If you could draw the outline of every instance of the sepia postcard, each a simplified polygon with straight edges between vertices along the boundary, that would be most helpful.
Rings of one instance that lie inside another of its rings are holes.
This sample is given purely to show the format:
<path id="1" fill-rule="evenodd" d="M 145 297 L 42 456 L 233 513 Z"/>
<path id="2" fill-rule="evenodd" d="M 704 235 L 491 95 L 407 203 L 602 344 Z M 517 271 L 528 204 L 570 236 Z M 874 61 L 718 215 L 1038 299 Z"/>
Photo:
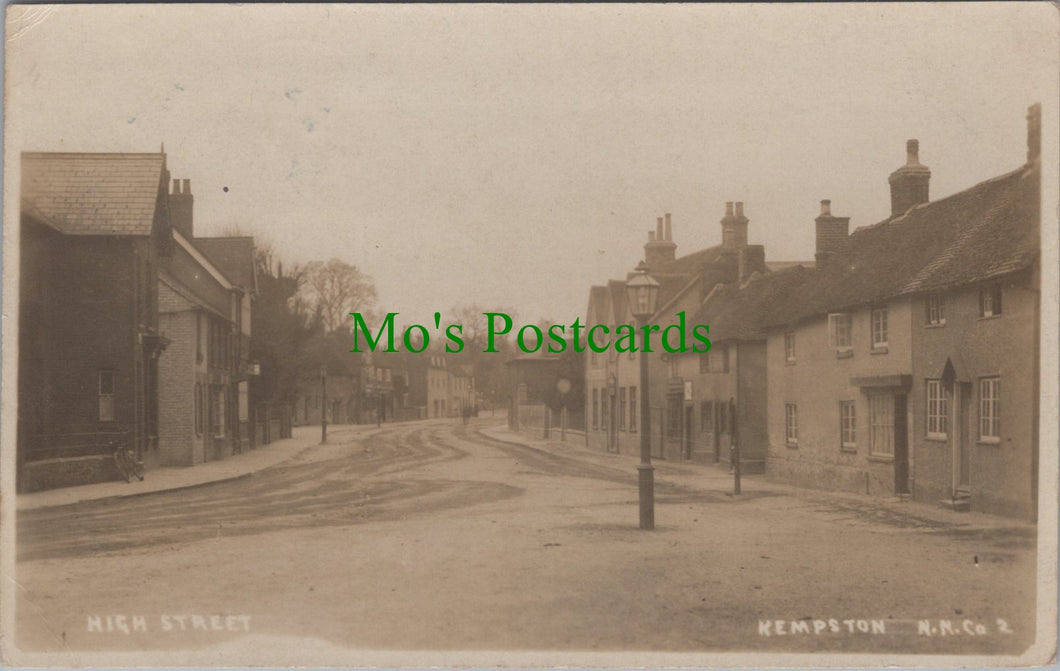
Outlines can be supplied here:
<path id="1" fill-rule="evenodd" d="M 0 496 L 0 656 L 14 667 L 1022 667 L 1057 663 L 1060 15 L 1054 2 L 806 4 L 7 4 L 5 25 Z"/>

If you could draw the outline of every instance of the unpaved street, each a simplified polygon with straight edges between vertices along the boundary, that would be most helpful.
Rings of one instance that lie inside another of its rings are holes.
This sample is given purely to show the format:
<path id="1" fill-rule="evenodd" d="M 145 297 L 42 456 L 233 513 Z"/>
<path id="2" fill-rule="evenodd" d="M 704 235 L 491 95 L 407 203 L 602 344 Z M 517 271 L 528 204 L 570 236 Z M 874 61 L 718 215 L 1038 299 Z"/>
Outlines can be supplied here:
<path id="1" fill-rule="evenodd" d="M 731 497 L 731 475 L 711 466 L 657 463 L 657 530 L 638 531 L 635 457 L 591 452 L 577 443 L 506 442 L 498 419 L 482 418 L 465 427 L 457 419 L 333 430 L 330 445 L 309 448 L 293 460 L 246 478 L 178 491 L 22 511 L 18 515 L 17 643 L 27 650 L 170 650 L 231 642 L 247 636 L 298 635 L 353 649 L 489 650 L 822 651 L 917 653 L 1020 653 L 1034 638 L 1035 532 L 1029 525 L 922 506 L 795 490 L 755 476 L 744 478 L 744 494 Z"/>

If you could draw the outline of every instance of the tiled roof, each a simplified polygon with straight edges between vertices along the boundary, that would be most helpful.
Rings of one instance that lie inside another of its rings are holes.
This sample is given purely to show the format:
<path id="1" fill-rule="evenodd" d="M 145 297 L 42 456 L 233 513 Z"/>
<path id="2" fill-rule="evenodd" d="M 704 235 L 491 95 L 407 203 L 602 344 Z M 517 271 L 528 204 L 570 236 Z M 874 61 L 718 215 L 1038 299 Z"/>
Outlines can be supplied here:
<path id="1" fill-rule="evenodd" d="M 150 235 L 161 188 L 165 154 L 91 154 L 26 152 L 22 154 L 22 213 L 45 222 L 63 233 L 73 235 Z"/>
<path id="2" fill-rule="evenodd" d="M 846 310 L 901 295 L 941 290 L 982 281 L 1028 268 L 1040 252 L 1039 213 L 1040 168 L 1025 167 L 979 184 L 949 197 L 912 208 L 904 215 L 856 230 L 849 237 L 847 249 L 831 265 L 814 270 L 791 302 L 776 306 L 768 320 L 773 326 L 791 323 L 811 316 Z"/>
<path id="3" fill-rule="evenodd" d="M 798 264 L 773 272 L 755 276 L 743 286 L 734 283 L 719 285 L 711 292 L 693 319 L 686 322 L 690 338 L 692 329 L 698 324 L 708 324 L 711 342 L 719 342 L 727 340 L 762 340 L 766 334 L 765 324 L 777 309 L 796 300 L 805 291 L 804 286 L 814 273 Z"/>
<path id="4" fill-rule="evenodd" d="M 704 264 L 716 261 L 723 251 L 721 245 L 715 245 L 686 255 L 661 265 L 657 268 L 651 268 L 649 272 L 653 277 L 657 274 L 684 274 L 689 275 L 699 272 Z"/>
<path id="5" fill-rule="evenodd" d="M 252 237 L 222 237 L 218 238 L 195 238 L 191 241 L 231 282 L 249 292 L 253 292 L 256 288 L 254 257 L 254 241 Z"/>

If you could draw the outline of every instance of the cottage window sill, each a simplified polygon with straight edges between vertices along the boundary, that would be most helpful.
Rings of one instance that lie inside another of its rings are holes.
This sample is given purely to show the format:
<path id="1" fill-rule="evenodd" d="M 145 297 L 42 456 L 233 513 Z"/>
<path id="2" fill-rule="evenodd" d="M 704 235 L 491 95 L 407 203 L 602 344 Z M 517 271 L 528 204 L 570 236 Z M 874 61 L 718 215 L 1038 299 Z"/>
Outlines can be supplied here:
<path id="1" fill-rule="evenodd" d="M 977 442 L 979 444 L 989 446 L 999 446 L 1001 442 L 1000 437 L 980 437 Z"/>
<path id="2" fill-rule="evenodd" d="M 839 452 L 850 454 L 857 454 L 857 445 L 842 445 Z"/>
<path id="3" fill-rule="evenodd" d="M 944 442 L 948 441 L 948 434 L 926 434 L 925 439 L 929 441 L 940 442 Z"/>
<path id="4" fill-rule="evenodd" d="M 988 315 L 982 315 L 978 317 L 979 321 L 999 319 L 1003 316 L 1003 312 L 998 314 Z"/>
<path id="5" fill-rule="evenodd" d="M 934 329 L 941 328 L 945 327 L 946 323 L 945 321 L 941 321 L 943 322 L 925 324 L 925 328 Z"/>
<path id="6" fill-rule="evenodd" d="M 788 366 L 793 366 L 796 364 L 796 360 L 789 359 L 785 361 L 785 365 Z"/>
<path id="7" fill-rule="evenodd" d="M 851 358 L 855 355 L 852 349 L 846 349 L 844 350 L 836 350 L 836 358 L 839 359 Z"/>
<path id="8" fill-rule="evenodd" d="M 868 461 L 882 463 L 893 463 L 894 459 L 894 455 L 887 455 L 877 454 L 875 455 L 871 454 L 867 456 Z"/>
<path id="9" fill-rule="evenodd" d="M 883 354 L 887 354 L 889 351 L 887 346 L 878 346 L 870 349 L 870 354 L 875 355 Z"/>
<path id="10" fill-rule="evenodd" d="M 786 446 L 789 448 L 793 449 L 797 449 L 798 445 L 797 441 L 790 441 L 790 440 L 786 442 Z"/>

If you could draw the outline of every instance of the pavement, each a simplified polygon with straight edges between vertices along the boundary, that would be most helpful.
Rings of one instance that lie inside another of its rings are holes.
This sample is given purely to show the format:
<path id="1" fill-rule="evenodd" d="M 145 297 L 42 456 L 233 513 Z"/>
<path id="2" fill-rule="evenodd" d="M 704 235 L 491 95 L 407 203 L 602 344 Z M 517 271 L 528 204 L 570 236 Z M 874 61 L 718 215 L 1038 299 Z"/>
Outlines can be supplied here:
<path id="1" fill-rule="evenodd" d="M 164 467 L 148 470 L 143 481 L 115 481 L 40 491 L 17 495 L 17 509 L 21 511 L 65 505 L 107 498 L 138 496 L 157 492 L 183 489 L 245 477 L 294 458 L 300 453 L 320 443 L 320 426 L 293 427 L 292 438 L 280 440 L 228 458 L 188 467 Z M 375 425 L 330 425 L 329 436 L 340 438 L 346 434 L 376 430 Z"/>
<path id="2" fill-rule="evenodd" d="M 741 495 L 748 499 L 765 493 L 791 496 L 807 501 L 814 501 L 863 510 L 877 518 L 907 518 L 911 527 L 932 524 L 954 525 L 965 531 L 984 531 L 1004 529 L 1019 529 L 1031 533 L 1038 527 L 1032 522 L 975 511 L 959 512 L 943 505 L 892 496 L 878 496 L 838 491 L 818 490 L 787 484 L 762 474 L 743 474 L 741 478 Z M 621 463 L 627 461 L 632 472 L 639 460 L 639 455 L 610 453 L 585 446 L 583 434 L 571 435 L 565 442 L 555 438 L 542 438 L 536 433 L 513 432 L 505 425 L 480 430 L 482 433 L 495 439 L 533 447 L 553 453 L 563 453 L 622 468 Z M 690 490 L 714 489 L 733 497 L 733 474 L 726 467 L 696 462 L 677 462 L 655 459 L 653 463 L 657 482 L 661 478 Z"/>

